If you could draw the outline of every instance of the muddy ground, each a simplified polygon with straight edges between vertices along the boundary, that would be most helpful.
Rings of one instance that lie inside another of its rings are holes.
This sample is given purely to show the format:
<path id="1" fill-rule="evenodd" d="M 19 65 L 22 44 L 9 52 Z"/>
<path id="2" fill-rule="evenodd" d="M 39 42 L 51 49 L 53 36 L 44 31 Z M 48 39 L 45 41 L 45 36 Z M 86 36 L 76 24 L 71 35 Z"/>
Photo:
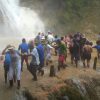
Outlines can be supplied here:
<path id="1" fill-rule="evenodd" d="M 15 83 L 14 86 L 11 90 L 9 87 L 9 83 L 5 84 L 4 79 L 4 72 L 2 63 L 1 62 L 0 69 L 0 100 L 15 100 L 13 99 L 16 93 L 17 92 L 23 90 L 27 90 L 34 96 L 38 98 L 40 99 L 38 100 L 47 100 L 47 97 L 48 93 L 52 92 L 53 90 L 54 89 L 55 89 L 58 84 L 63 84 L 63 81 L 70 78 L 77 78 L 84 77 L 84 76 L 92 78 L 93 76 L 93 78 L 98 77 L 100 76 L 100 60 L 98 60 L 97 67 L 97 71 L 93 70 L 93 62 L 95 55 L 96 57 L 96 52 L 94 49 L 92 56 L 91 64 L 90 68 L 89 68 L 84 69 L 81 61 L 79 61 L 79 65 L 77 69 L 74 64 L 73 66 L 70 62 L 70 55 L 69 53 L 66 61 L 66 64 L 69 65 L 65 68 L 67 69 L 61 69 L 60 73 L 59 71 L 58 73 L 57 66 L 57 56 L 54 56 L 53 54 L 52 60 L 53 58 L 53 63 L 55 67 L 56 71 L 56 76 L 54 77 L 49 77 L 49 73 L 50 67 L 51 64 L 48 65 L 50 66 L 45 66 L 44 68 L 45 72 L 44 76 L 40 76 L 38 73 L 38 81 L 34 81 L 32 80 L 32 76 L 30 72 L 27 70 L 26 65 L 24 65 L 24 69 L 21 76 L 21 89 L 19 90 L 17 90 L 17 86 Z"/>

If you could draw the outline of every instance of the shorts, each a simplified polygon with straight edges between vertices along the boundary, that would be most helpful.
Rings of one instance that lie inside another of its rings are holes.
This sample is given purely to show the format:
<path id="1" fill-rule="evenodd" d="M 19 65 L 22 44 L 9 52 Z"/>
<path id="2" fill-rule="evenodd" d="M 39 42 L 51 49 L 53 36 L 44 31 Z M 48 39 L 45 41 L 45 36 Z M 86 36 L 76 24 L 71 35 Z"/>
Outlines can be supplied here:
<path id="1" fill-rule="evenodd" d="M 82 58 L 82 60 L 90 60 L 91 58 L 91 54 L 89 53 L 83 53 Z"/>
<path id="2" fill-rule="evenodd" d="M 36 72 L 39 68 L 39 66 L 37 65 L 33 65 L 31 62 L 28 70 L 32 73 Z"/>
<path id="3" fill-rule="evenodd" d="M 78 60 L 80 60 L 80 57 L 78 53 L 73 53 L 72 55 L 73 59 Z"/>
<path id="4" fill-rule="evenodd" d="M 63 63 L 65 59 L 65 56 L 63 55 L 59 55 L 58 61 Z"/>

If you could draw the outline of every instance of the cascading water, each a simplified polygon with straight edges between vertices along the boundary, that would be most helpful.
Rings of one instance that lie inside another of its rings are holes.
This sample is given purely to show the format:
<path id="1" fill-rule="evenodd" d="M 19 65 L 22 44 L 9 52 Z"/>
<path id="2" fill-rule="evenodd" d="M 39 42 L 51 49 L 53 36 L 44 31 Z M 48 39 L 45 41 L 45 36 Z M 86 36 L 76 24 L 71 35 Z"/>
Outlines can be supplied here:
<path id="1" fill-rule="evenodd" d="M 14 41 L 12 39 L 16 40 L 14 38 L 19 39 L 19 37 L 27 37 L 28 38 L 28 37 L 35 37 L 38 32 L 44 32 L 45 31 L 43 22 L 40 19 L 39 16 L 33 10 L 30 9 L 31 8 L 21 7 L 19 6 L 20 1 L 19 0 L 0 0 L 0 37 L 2 38 L 0 40 L 2 40 L 2 41 L 0 41 L 0 45 L 2 45 L 3 44 L 3 46 L 8 44 L 7 43 L 11 43 L 11 40 L 12 40 L 12 44 Z M 11 39 L 10 42 L 9 39 Z M 1 46 L 0 46 L 1 49 Z M 3 37 L 5 37 L 3 38 Z M 14 37 L 12 38 L 12 37 Z M 7 39 L 5 40 L 5 39 Z M 9 37 L 9 38 L 8 37 Z M 17 37 L 17 38 L 16 37 Z M 4 41 L 3 41 L 4 40 Z M 8 40 L 8 41 L 7 40 Z"/>

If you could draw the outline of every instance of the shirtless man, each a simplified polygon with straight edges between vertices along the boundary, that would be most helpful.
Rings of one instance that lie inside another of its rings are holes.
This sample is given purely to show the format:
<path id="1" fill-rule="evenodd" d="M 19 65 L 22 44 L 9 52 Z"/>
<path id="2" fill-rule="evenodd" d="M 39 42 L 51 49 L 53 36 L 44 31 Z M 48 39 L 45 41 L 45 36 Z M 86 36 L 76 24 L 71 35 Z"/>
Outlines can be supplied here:
<path id="1" fill-rule="evenodd" d="M 92 50 L 92 44 L 91 44 L 87 42 L 84 46 L 83 48 L 83 52 L 82 57 L 84 67 L 86 67 L 86 65 L 85 61 L 87 61 L 87 67 L 89 68 L 90 67 L 90 63 Z"/>

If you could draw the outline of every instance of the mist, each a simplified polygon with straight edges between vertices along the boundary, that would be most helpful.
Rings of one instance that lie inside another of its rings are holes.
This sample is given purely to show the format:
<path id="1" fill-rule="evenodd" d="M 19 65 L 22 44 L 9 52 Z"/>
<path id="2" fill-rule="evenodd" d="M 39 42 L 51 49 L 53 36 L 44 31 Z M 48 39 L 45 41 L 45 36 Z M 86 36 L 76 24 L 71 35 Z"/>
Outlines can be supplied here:
<path id="1" fill-rule="evenodd" d="M 0 48 L 4 47 L 5 46 L 8 44 L 10 44 L 14 43 L 12 44 L 16 43 L 15 44 L 20 41 L 23 37 L 27 39 L 27 38 L 29 39 L 30 38 L 34 38 L 38 33 L 39 32 L 45 32 L 45 28 L 44 24 L 35 11 L 27 7 L 21 7 L 20 5 L 20 1 L 18 0 L 0 0 Z M 16 42 L 13 42 L 14 41 L 16 40 Z"/>

